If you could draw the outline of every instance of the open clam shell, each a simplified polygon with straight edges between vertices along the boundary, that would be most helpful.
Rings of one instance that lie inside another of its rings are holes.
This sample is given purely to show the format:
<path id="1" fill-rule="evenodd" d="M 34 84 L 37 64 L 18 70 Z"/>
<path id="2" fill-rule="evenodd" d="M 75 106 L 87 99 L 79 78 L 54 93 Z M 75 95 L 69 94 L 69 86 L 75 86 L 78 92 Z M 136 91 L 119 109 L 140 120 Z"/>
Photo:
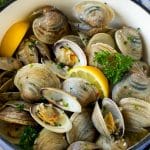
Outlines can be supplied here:
<path id="1" fill-rule="evenodd" d="M 54 44 L 54 54 L 56 59 L 53 61 L 46 61 L 45 59 L 44 63 L 46 63 L 53 72 L 58 76 L 63 79 L 66 79 L 67 77 L 67 71 L 71 68 L 75 66 L 86 66 L 87 64 L 87 60 L 85 55 L 83 51 L 80 47 L 79 45 L 72 41 L 67 39 L 62 39 L 58 41 Z"/>
<path id="2" fill-rule="evenodd" d="M 68 131 L 72 128 L 72 124 L 68 117 L 64 112 L 64 111 L 50 104 L 38 103 L 40 104 L 36 104 L 31 107 L 30 112 L 31 115 L 37 123 L 41 124 L 40 125 L 48 130 L 49 130 L 53 132 L 60 133 L 64 133 Z"/>
<path id="3" fill-rule="evenodd" d="M 51 103 L 59 107 L 64 110 L 72 112 L 81 112 L 81 106 L 77 99 L 75 98 L 77 97 L 72 96 L 69 94 L 59 89 L 53 88 L 43 88 L 42 90 L 41 88 L 41 93 L 43 97 L 49 101 Z"/>
<path id="4" fill-rule="evenodd" d="M 75 78 L 70 78 L 66 79 L 63 83 L 63 90 L 69 93 L 77 98 L 82 106 L 87 106 L 88 104 L 96 101 L 98 97 L 98 92 L 96 88 L 88 82 L 85 80 L 81 78 L 79 78 L 73 77 Z"/>
<path id="5" fill-rule="evenodd" d="M 67 148 L 68 144 L 66 140 L 64 135 L 59 133 L 60 134 L 52 132 L 44 128 L 44 130 L 43 128 L 39 134 L 39 135 L 36 139 L 34 143 L 33 149 L 36 150 L 63 150 Z"/>
<path id="6" fill-rule="evenodd" d="M 72 123 L 72 129 L 68 132 L 66 134 L 67 140 L 69 144 L 70 144 L 76 141 L 86 141 L 93 142 L 95 139 L 97 135 L 97 132 L 94 126 L 93 125 L 91 118 L 91 110 L 87 109 L 83 109 L 81 113 L 74 113 L 71 117 L 70 119 Z"/>
<path id="7" fill-rule="evenodd" d="M 136 29 L 129 27 L 123 27 L 123 29 L 121 29 L 117 31 L 116 30 L 115 36 L 116 42 L 120 50 L 123 54 L 131 57 L 135 60 L 139 60 L 141 59 L 143 55 L 143 51 L 142 40 L 140 35 L 137 29 Z"/>
<path id="8" fill-rule="evenodd" d="M 108 137 L 106 138 L 110 138 L 111 134 L 112 134 L 116 137 L 122 137 L 124 134 L 125 127 L 124 125 L 124 121 L 121 113 L 118 107 L 111 99 L 105 98 L 102 103 L 102 111 L 100 108 L 98 102 L 96 102 L 94 110 L 92 116 L 92 120 L 96 128 L 102 135 Z M 111 116 L 110 114 L 111 112 Z"/>
<path id="9" fill-rule="evenodd" d="M 93 27 L 99 27 L 103 28 L 104 27 L 113 19 L 114 15 L 114 13 L 112 9 L 108 6 L 100 2 L 96 1 L 82 1 L 84 2 L 80 2 L 75 5 L 73 9 L 73 13 L 76 18 L 77 19 L 81 22 L 83 22 Z"/>

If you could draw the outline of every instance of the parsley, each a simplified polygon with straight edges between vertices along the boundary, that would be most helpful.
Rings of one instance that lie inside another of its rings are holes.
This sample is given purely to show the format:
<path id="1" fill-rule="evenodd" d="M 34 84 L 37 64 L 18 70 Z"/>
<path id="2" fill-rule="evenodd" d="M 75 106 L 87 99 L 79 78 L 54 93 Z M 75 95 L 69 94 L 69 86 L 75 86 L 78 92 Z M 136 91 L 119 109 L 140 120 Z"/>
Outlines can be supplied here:
<path id="1" fill-rule="evenodd" d="M 61 69 L 65 67 L 65 64 L 61 63 L 58 63 L 57 66 L 58 69 Z"/>
<path id="2" fill-rule="evenodd" d="M 24 104 L 16 104 L 16 109 L 19 111 L 23 111 L 24 109 Z"/>
<path id="3" fill-rule="evenodd" d="M 102 50 L 99 52 L 95 53 L 95 57 L 94 60 L 99 64 L 100 64 L 102 70 L 108 79 L 112 84 L 116 84 L 119 80 L 120 81 L 124 74 L 125 73 L 130 69 L 133 63 L 133 59 L 131 57 L 122 55 L 121 53 L 113 53 L 113 54 L 107 51 Z"/>
<path id="4" fill-rule="evenodd" d="M 23 150 L 32 150 L 33 148 L 32 147 L 34 143 L 34 141 L 38 135 L 38 132 L 35 130 L 36 129 L 30 126 L 27 126 L 24 131 L 22 135 L 21 136 L 20 140 L 19 145 Z"/>

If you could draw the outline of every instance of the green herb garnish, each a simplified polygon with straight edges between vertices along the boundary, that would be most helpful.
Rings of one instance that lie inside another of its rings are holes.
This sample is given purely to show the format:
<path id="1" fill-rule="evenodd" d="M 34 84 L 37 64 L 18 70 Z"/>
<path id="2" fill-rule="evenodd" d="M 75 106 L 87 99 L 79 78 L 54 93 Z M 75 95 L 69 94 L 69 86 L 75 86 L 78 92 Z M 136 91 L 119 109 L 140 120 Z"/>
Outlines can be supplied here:
<path id="1" fill-rule="evenodd" d="M 0 5 L 4 5 L 7 1 L 5 0 L 0 0 Z"/>
<path id="2" fill-rule="evenodd" d="M 16 109 L 19 111 L 23 111 L 24 109 L 24 104 L 16 104 Z"/>
<path id="3" fill-rule="evenodd" d="M 32 147 L 34 143 L 34 141 L 38 135 L 38 133 L 35 128 L 31 127 L 32 126 L 27 126 L 24 131 L 22 135 L 21 136 L 20 140 L 19 145 L 23 150 L 32 150 L 33 148 Z"/>
<path id="4" fill-rule="evenodd" d="M 57 66 L 58 69 L 61 69 L 65 67 L 65 64 L 61 63 L 58 63 Z"/>
<path id="5" fill-rule="evenodd" d="M 95 57 L 94 60 L 100 65 L 102 70 L 108 79 L 112 84 L 116 84 L 119 80 L 120 81 L 124 74 L 125 73 L 130 69 L 133 63 L 133 59 L 131 57 L 122 55 L 123 54 L 116 52 L 118 53 L 111 53 L 107 51 L 102 50 L 99 52 L 95 53 Z"/>

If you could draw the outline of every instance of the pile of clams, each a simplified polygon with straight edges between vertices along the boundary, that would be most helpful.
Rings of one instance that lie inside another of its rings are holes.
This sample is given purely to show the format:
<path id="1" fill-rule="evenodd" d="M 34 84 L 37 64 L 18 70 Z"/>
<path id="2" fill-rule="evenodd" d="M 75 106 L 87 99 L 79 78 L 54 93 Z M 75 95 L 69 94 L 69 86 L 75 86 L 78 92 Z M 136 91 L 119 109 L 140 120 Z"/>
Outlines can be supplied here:
<path id="1" fill-rule="evenodd" d="M 2 136 L 13 144 L 18 144 L 21 136 L 27 126 L 40 127 L 40 132 L 34 142 L 33 149 L 38 150 L 92 150 L 96 149 L 109 150 L 125 150 L 132 147 L 146 136 L 150 134 L 150 86 L 149 65 L 143 61 L 143 56 L 144 50 L 142 42 L 142 38 L 139 30 L 126 26 L 117 28 L 113 28 L 110 24 L 115 18 L 115 11 L 107 5 L 97 1 L 83 1 L 73 6 L 73 14 L 76 19 L 76 22 L 71 21 L 59 10 L 52 6 L 46 6 L 38 9 L 33 12 L 30 17 L 31 23 L 30 31 L 21 42 L 13 57 L 0 57 L 0 136 Z M 110 85 L 110 92 L 109 97 L 99 98 L 99 89 L 82 77 L 69 77 L 68 71 L 77 66 L 93 66 L 101 69 L 102 65 L 95 61 L 95 54 L 103 50 L 112 54 L 119 53 L 132 58 L 134 62 L 132 66 L 120 81 L 114 85 Z"/>

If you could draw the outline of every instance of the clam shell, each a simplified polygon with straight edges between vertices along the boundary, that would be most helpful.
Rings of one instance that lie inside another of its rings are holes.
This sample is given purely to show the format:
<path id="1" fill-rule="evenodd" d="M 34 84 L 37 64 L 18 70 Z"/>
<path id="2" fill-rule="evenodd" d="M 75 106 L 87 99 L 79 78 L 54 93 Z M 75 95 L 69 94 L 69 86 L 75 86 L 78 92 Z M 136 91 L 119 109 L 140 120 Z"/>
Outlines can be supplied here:
<path id="1" fill-rule="evenodd" d="M 60 49 L 63 45 L 64 47 L 67 46 L 70 48 L 71 48 L 72 52 L 74 52 L 74 53 L 77 57 L 79 61 L 75 64 L 73 65 L 78 66 L 83 66 L 87 65 L 87 62 L 86 57 L 83 51 L 77 44 L 72 41 L 66 39 L 62 39 L 58 41 L 54 44 L 54 51 L 56 58 L 60 63 L 60 60 L 59 60 L 57 55 L 59 55 L 60 51 Z M 62 62 L 61 63 L 69 63 L 65 60 Z M 65 64 L 67 65 L 69 64 Z M 65 58 L 65 55 L 64 56 Z"/>
<path id="2" fill-rule="evenodd" d="M 30 112 L 31 115 L 38 124 L 40 124 L 40 125 L 48 130 L 52 131 L 53 132 L 60 133 L 64 133 L 68 131 L 72 128 L 72 124 L 68 117 L 64 112 L 64 111 L 58 108 L 53 106 L 50 103 L 49 105 L 47 104 L 48 105 L 41 103 L 37 104 L 36 104 L 31 107 Z M 57 122 L 58 125 L 54 126 L 49 124 L 50 123 L 43 122 L 45 121 L 41 119 L 37 116 L 37 112 L 40 111 L 41 111 L 41 107 L 44 108 L 53 109 L 58 113 L 60 118 L 59 119 Z"/>
<path id="3" fill-rule="evenodd" d="M 95 53 L 96 53 L 102 50 L 107 51 L 109 51 L 111 53 L 116 53 L 116 50 L 107 44 L 101 43 L 95 43 L 97 44 L 92 44 L 89 49 L 86 49 L 86 53 L 88 60 L 88 64 L 92 66 L 95 66 L 101 68 L 100 65 L 95 62 Z"/>
<path id="4" fill-rule="evenodd" d="M 66 133 L 67 140 L 69 144 L 70 144 L 76 141 L 86 141 L 93 142 L 95 139 L 97 135 L 97 132 L 93 125 L 92 121 L 91 120 L 91 111 L 89 109 L 85 109 L 80 113 L 75 113 L 71 116 L 70 120 L 72 121 L 72 125 L 73 125 L 71 130 L 70 131 Z"/>
<path id="5" fill-rule="evenodd" d="M 125 124 L 127 127 L 128 128 L 132 129 L 146 127 L 150 127 L 150 103 L 147 102 L 140 99 L 129 97 L 130 98 L 125 98 L 121 99 L 121 102 L 120 100 L 119 104 L 122 108 L 122 112 L 124 117 L 125 123 Z"/>
<path id="6" fill-rule="evenodd" d="M 52 44 L 54 43 L 63 36 L 68 34 L 69 30 L 69 28 L 68 24 L 67 19 L 62 12 L 61 12 L 55 8 L 51 6 L 46 6 L 48 7 L 44 7 L 39 10 L 36 11 L 42 13 L 42 14 L 34 20 L 32 26 L 34 34 L 38 39 L 44 43 L 48 44 Z"/>
<path id="7" fill-rule="evenodd" d="M 115 36 L 116 42 L 120 50 L 123 54 L 131 57 L 135 60 L 139 60 L 141 59 L 143 55 L 143 51 L 142 42 L 141 38 L 137 30 L 133 28 L 129 27 L 123 27 L 123 29 L 121 29 L 117 31 L 116 30 Z"/>
<path id="8" fill-rule="evenodd" d="M 78 141 L 73 143 L 66 149 L 69 150 L 84 150 L 82 149 L 90 150 L 99 149 L 99 147 L 94 143 L 89 142 L 85 141 Z"/>
<path id="9" fill-rule="evenodd" d="M 102 103 L 102 111 L 100 108 L 98 102 L 96 102 L 94 110 L 92 116 L 92 120 L 94 124 L 94 125 L 99 132 L 100 133 L 104 136 L 107 136 L 105 137 L 110 138 L 111 134 L 108 129 L 103 116 L 102 112 L 104 109 L 104 111 L 106 110 L 107 112 L 111 112 L 112 115 L 115 121 L 116 123 L 117 121 L 117 130 L 114 134 L 114 136 L 119 137 L 117 136 L 122 137 L 124 134 L 125 127 L 124 125 L 124 121 L 121 113 L 118 107 L 111 99 L 105 98 L 104 99 Z"/>
<path id="10" fill-rule="evenodd" d="M 21 111 L 16 108 L 16 105 L 15 107 L 12 105 L 8 105 L 6 103 L 4 107 L 4 104 L 0 110 L 0 120 L 6 121 L 6 122 L 18 124 L 25 125 L 33 125 L 37 124 L 35 122 L 27 111 L 21 110 Z"/>
<path id="11" fill-rule="evenodd" d="M 137 73 L 134 73 L 125 77 L 125 78 L 114 86 L 112 92 L 112 99 L 116 101 L 117 103 L 123 98 L 132 97 L 145 100 L 145 101 L 150 102 L 150 79 L 146 76 L 145 76 L 143 72 L 142 74 L 135 72 Z"/>
<path id="12" fill-rule="evenodd" d="M 96 101 L 98 97 L 98 93 L 97 95 L 98 92 L 96 88 L 94 87 L 89 83 L 85 80 L 81 78 L 77 78 L 75 77 L 73 78 L 69 78 L 64 81 L 62 86 L 63 90 L 69 93 L 77 98 L 82 106 L 87 106 L 88 104 Z"/>
<path id="13" fill-rule="evenodd" d="M 105 33 L 98 33 L 96 34 L 90 39 L 86 48 L 87 50 L 90 49 L 90 48 L 92 44 L 101 43 L 107 44 L 111 46 L 113 49 L 115 47 L 115 43 L 113 39 L 109 34 Z"/>
<path id="14" fill-rule="evenodd" d="M 48 130 L 44 128 L 39 134 L 39 135 L 36 139 L 34 143 L 33 149 L 36 150 L 63 150 L 67 148 L 68 144 L 66 140 L 64 135 L 62 134 L 55 133 Z"/>
<path id="15" fill-rule="evenodd" d="M 23 133 L 24 130 L 26 126 L 25 125 L 15 124 L 9 123 L 2 121 L 0 121 L 0 128 L 1 126 L 0 131 L 0 135 L 7 140 L 13 144 L 19 144 L 20 138 L 20 137 Z"/>
<path id="16" fill-rule="evenodd" d="M 0 69 L 10 71 L 16 70 L 22 67 L 22 66 L 21 62 L 16 59 L 12 57 L 0 57 Z"/>
<path id="17" fill-rule="evenodd" d="M 42 64 L 35 63 L 24 66 L 20 69 L 17 73 L 14 80 L 14 83 L 19 90 L 21 94 L 23 99 L 29 102 L 38 101 L 41 97 L 40 93 L 40 89 L 46 87 L 60 87 L 60 81 L 56 76 L 49 68 L 46 64 Z"/>
<path id="18" fill-rule="evenodd" d="M 73 9 L 73 13 L 74 15 L 79 21 L 84 22 L 89 25 L 93 27 L 99 27 L 103 28 L 105 26 L 113 19 L 114 15 L 114 13 L 112 9 L 108 6 L 100 2 L 94 1 L 82 1 L 84 2 L 80 2 L 75 5 Z"/>
<path id="19" fill-rule="evenodd" d="M 72 96 L 69 94 L 61 90 L 54 88 L 44 88 L 42 89 L 41 90 L 42 96 L 46 99 L 51 103 L 55 105 L 64 110 L 72 112 L 81 112 L 81 106 L 79 102 L 77 101 L 76 97 Z"/>

